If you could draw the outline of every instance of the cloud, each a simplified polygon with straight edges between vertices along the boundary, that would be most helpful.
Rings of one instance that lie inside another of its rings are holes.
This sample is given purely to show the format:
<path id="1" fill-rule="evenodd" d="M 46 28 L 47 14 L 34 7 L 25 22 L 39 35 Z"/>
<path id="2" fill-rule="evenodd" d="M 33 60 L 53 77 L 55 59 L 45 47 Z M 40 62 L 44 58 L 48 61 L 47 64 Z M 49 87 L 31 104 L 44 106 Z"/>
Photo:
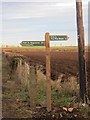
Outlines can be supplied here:
<path id="1" fill-rule="evenodd" d="M 3 7 L 2 5 L 3 11 L 3 19 L 7 20 L 14 19 L 24 19 L 39 18 L 43 18 L 47 17 L 58 16 L 59 14 L 63 14 L 64 16 L 65 12 L 72 10 L 71 11 L 73 10 L 71 9 L 75 9 L 75 2 L 70 2 L 72 3 L 68 2 L 68 3 L 63 2 L 59 3 L 61 2 L 51 3 L 47 2 L 43 3 L 42 1 L 41 3 L 35 2 L 37 3 L 31 2 L 32 3 L 28 2 L 23 2 L 25 3 L 21 2 L 17 3 L 18 2 L 12 3 L 13 2 L 9 3 L 3 3 Z M 84 2 L 84 8 L 88 7 L 86 6 L 86 2 Z M 74 0 L 70 0 L 68 1 L 72 1 Z"/>
<path id="2" fill-rule="evenodd" d="M 23 3 L 20 4 L 20 2 L 18 6 L 17 3 L 12 3 L 17 5 L 15 6 L 10 6 L 11 2 L 9 5 L 9 2 L 7 6 L 3 4 L 3 19 L 7 20 L 12 19 L 25 19 L 38 18 L 42 18 L 46 17 L 57 16 L 59 13 L 63 13 L 65 11 L 61 9 L 66 9 L 68 8 L 64 6 L 64 5 L 63 3 L 60 7 L 60 4 L 56 3 L 57 4 L 51 3 L 53 4 L 47 3 L 45 3 L 41 4 L 43 3 L 38 4 L 32 3 L 34 4 L 26 3 L 25 4 Z M 70 7 L 69 5 L 68 7 Z"/>
<path id="3" fill-rule="evenodd" d="M 3 2 L 39 2 L 37 3 L 44 2 L 51 2 L 49 3 L 56 2 L 54 3 L 59 2 L 63 2 L 67 3 L 67 0 L 12 0 L 14 1 L 10 0 L 0 0 Z M 76 1 L 74 0 L 68 0 L 69 3 L 74 2 Z M 84 1 L 89 2 L 89 0 L 82 0 L 84 3 Z M 76 0 L 79 1 L 81 0 Z"/>
<path id="4" fill-rule="evenodd" d="M 56 6 L 63 7 L 61 8 L 67 9 L 68 7 L 71 8 L 69 7 L 74 7 L 75 5 L 74 1 L 73 3 L 65 3 L 67 4 L 63 3 L 56 3 Z"/>
<path id="5" fill-rule="evenodd" d="M 3 2 L 3 7 L 2 5 L 3 11 L 3 28 L 4 38 L 7 42 L 5 43 L 13 42 L 10 44 L 14 44 L 16 41 L 24 39 L 40 39 L 42 40 L 46 31 L 50 31 L 50 33 L 63 33 L 67 32 L 67 34 L 70 33 L 70 43 L 75 44 L 75 40 L 74 42 L 76 35 L 76 23 L 75 18 L 76 16 L 75 11 L 76 13 L 75 4 L 75 0 L 68 0 L 68 2 L 65 0 L 59 0 L 59 2 L 51 2 L 46 0 L 46 2 L 43 2 L 45 0 L 42 0 L 42 2 L 33 2 L 35 1 L 31 2 L 26 2 L 23 0 L 25 2 L 21 2 L 18 0 L 19 2 Z M 83 6 L 85 12 L 87 7 L 87 2 L 84 0 L 83 1 Z M 87 13 L 84 14 L 85 22 L 86 22 Z M 68 42 L 67 44 L 69 44 Z"/>
<path id="6" fill-rule="evenodd" d="M 66 0 L 61 1 L 63 0 L 12 0 L 14 1 L 10 0 L 0 0 L 3 2 L 52 2 L 50 3 L 55 2 L 67 2 Z M 72 0 L 68 0 L 68 2 L 70 2 L 74 1 Z"/>
<path id="7" fill-rule="evenodd" d="M 11 26 L 13 27 L 10 27 L 4 26 L 2 30 L 3 33 L 11 33 L 9 34 L 13 33 L 24 32 L 30 32 L 35 31 L 33 30 L 40 28 L 38 29 L 43 28 L 45 28 L 47 26 L 45 25 L 32 25 L 30 28 L 24 27 L 21 28 L 17 26 L 15 27 Z M 1 28 L 0 30 L 1 32 Z"/>
<path id="8" fill-rule="evenodd" d="M 6 28 L 5 30 L 5 28 L 2 30 L 4 34 L 5 31 L 5 33 L 9 33 L 16 32 L 14 33 L 19 32 L 23 32 L 30 31 L 30 29 L 21 29 L 23 28 L 19 29 L 21 28 L 16 28 L 12 29 Z"/>

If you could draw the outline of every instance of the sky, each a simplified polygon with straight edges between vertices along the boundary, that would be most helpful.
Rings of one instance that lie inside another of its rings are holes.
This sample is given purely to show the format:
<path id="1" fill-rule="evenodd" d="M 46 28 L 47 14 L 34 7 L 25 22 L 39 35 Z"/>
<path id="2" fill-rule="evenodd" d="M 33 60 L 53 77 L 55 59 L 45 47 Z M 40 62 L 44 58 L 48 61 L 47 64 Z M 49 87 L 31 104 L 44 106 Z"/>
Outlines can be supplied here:
<path id="1" fill-rule="evenodd" d="M 67 41 L 58 41 L 60 42 L 55 41 L 50 43 L 52 47 L 53 46 L 59 46 L 57 45 L 66 46 L 72 46 L 70 45 L 76 46 L 77 44 L 77 33 L 76 14 L 76 4 L 75 0 L 66 0 L 42 0 L 42 2 L 37 0 L 38 1 L 33 0 L 33 2 L 30 0 L 11 0 L 2 0 L 2 2 L 0 4 L 0 20 L 1 20 L 0 24 L 2 25 L 2 30 L 0 27 L 0 34 L 2 38 L 2 44 L 5 45 L 19 45 L 20 42 L 24 40 L 30 40 L 34 41 L 39 40 L 45 40 L 45 33 L 48 32 L 53 35 L 54 34 L 60 34 L 60 35 L 64 34 L 70 37 L 69 38 Z M 82 0 L 83 6 L 83 16 L 85 35 L 85 43 L 87 46 L 88 42 L 88 0 Z"/>

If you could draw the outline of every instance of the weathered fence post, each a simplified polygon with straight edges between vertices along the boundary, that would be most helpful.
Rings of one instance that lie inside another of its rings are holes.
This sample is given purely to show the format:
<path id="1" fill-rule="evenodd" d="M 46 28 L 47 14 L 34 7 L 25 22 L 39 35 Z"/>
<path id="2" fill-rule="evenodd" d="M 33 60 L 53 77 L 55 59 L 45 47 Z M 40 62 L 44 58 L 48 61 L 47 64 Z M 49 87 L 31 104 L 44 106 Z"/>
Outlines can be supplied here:
<path id="1" fill-rule="evenodd" d="M 22 58 L 21 60 L 20 63 L 21 61 L 20 66 L 20 70 L 21 78 L 21 82 L 24 88 L 25 86 L 25 62 Z"/>
<path id="2" fill-rule="evenodd" d="M 45 35 L 45 39 L 46 53 L 46 74 L 47 88 L 46 92 L 47 94 L 47 111 L 50 112 L 51 110 L 51 86 L 50 73 L 50 38 L 49 33 L 46 33 Z"/>
<path id="3" fill-rule="evenodd" d="M 25 74 L 24 73 L 25 77 L 24 75 L 25 82 L 25 86 L 27 90 L 28 85 L 28 81 L 29 71 L 29 64 L 25 61 L 24 65 L 25 71 L 24 70 Z"/>
<path id="4" fill-rule="evenodd" d="M 83 25 L 82 12 L 82 0 L 76 0 L 76 5 L 77 19 L 77 28 L 78 42 L 78 49 L 79 63 L 79 69 L 80 83 L 80 95 L 82 102 L 86 103 L 87 102 L 86 93 L 86 71 L 85 66 L 86 68 L 85 63 L 85 50 L 84 46 L 85 48 L 84 43 L 84 29 Z"/>
<path id="5" fill-rule="evenodd" d="M 37 72 L 36 65 L 31 65 L 29 71 L 30 74 L 29 75 L 28 88 L 30 99 L 30 105 L 32 110 L 35 110 L 36 106 L 36 98 L 37 84 Z"/>
<path id="6" fill-rule="evenodd" d="M 18 76 L 21 81 L 21 72 L 22 60 L 23 59 L 19 58 L 18 65 Z"/>

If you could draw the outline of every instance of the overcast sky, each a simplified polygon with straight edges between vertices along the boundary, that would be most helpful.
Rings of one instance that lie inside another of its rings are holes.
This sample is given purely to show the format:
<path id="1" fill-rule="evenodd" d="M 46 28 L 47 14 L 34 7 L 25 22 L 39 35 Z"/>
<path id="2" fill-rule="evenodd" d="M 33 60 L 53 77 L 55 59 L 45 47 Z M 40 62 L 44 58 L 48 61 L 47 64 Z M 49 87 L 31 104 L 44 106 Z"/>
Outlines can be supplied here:
<path id="1" fill-rule="evenodd" d="M 49 32 L 51 34 L 65 34 L 69 36 L 69 40 L 64 42 L 62 41 L 58 43 L 56 42 L 53 44 L 52 42 L 51 45 L 77 45 L 77 36 L 76 17 L 76 5 L 75 0 L 68 0 L 68 3 L 67 0 L 42 0 L 42 2 L 37 0 L 37 2 L 34 0 L 33 1 L 29 0 L 29 3 L 28 0 L 12 0 L 12 2 L 9 0 L 2 0 L 2 4 L 1 2 L 2 8 L 2 12 L 0 12 L 0 20 L 2 16 L 2 30 L 0 29 L 0 35 L 2 31 L 2 35 L 3 44 L 6 45 L 19 45 L 19 42 L 23 40 L 45 40 L 45 32 Z M 88 0 L 82 0 L 83 2 L 83 16 L 84 20 L 85 36 L 85 43 L 88 44 Z"/>

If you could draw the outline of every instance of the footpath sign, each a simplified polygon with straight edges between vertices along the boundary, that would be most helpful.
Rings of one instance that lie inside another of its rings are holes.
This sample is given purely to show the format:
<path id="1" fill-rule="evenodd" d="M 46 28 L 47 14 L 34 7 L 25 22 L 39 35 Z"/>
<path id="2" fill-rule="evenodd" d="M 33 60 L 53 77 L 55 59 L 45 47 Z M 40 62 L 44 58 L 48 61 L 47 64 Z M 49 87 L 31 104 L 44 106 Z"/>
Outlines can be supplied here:
<path id="1" fill-rule="evenodd" d="M 70 38 L 66 35 L 50 35 L 50 41 L 61 41 L 68 40 Z"/>
<path id="2" fill-rule="evenodd" d="M 52 109 L 51 106 L 52 101 L 51 100 L 51 72 L 50 67 L 51 69 L 50 64 L 50 41 L 61 41 L 68 40 L 69 37 L 66 35 L 49 35 L 51 34 L 47 32 L 46 34 L 45 32 L 45 40 L 46 54 L 46 75 L 47 87 L 46 91 L 47 97 L 47 110 L 49 113 Z"/>

